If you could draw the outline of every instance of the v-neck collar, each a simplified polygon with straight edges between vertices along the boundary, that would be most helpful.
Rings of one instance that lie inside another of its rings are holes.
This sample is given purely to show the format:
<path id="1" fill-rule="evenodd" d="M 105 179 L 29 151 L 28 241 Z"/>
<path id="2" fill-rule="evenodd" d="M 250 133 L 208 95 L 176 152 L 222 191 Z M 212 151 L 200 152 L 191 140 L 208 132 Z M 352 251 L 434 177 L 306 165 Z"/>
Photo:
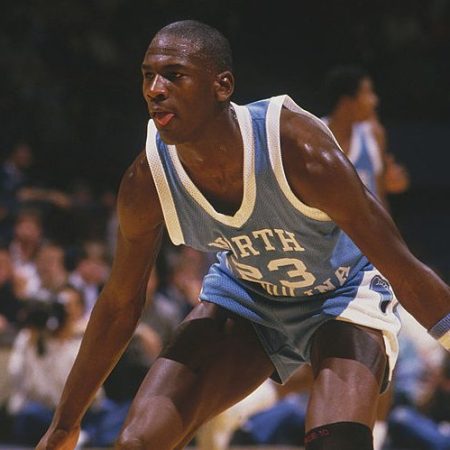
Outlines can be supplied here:
<path id="1" fill-rule="evenodd" d="M 249 218 L 254 208 L 256 195 L 255 180 L 255 169 L 254 171 L 255 160 L 252 120 L 249 110 L 244 106 L 238 105 L 231 103 L 236 113 L 237 118 L 243 142 L 243 195 L 241 204 L 239 208 L 233 215 L 229 215 L 218 212 L 206 198 L 194 183 L 185 170 L 178 156 L 176 146 L 172 145 L 167 145 L 168 153 L 171 159 L 176 172 L 184 187 L 191 197 L 202 207 L 205 212 L 219 222 L 226 225 L 238 228 L 245 224 Z"/>

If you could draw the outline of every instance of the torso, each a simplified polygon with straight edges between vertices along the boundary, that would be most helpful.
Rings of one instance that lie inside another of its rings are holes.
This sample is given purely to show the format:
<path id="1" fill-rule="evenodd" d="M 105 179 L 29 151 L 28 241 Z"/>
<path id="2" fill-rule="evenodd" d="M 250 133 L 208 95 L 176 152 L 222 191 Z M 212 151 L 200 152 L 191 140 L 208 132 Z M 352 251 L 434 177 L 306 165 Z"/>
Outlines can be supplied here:
<path id="1" fill-rule="evenodd" d="M 238 209 L 242 202 L 243 192 L 243 166 L 242 155 L 239 161 L 234 161 L 228 165 L 216 166 L 206 163 L 204 167 L 193 168 L 189 169 L 183 164 L 184 169 L 189 177 L 197 188 L 207 200 L 213 206 L 215 210 L 223 214 L 232 216 Z"/>
<path id="2" fill-rule="evenodd" d="M 175 147 L 163 144 L 150 121 L 147 145 L 147 155 L 158 190 L 169 234 L 175 244 L 183 243 L 202 251 L 226 250 L 228 262 L 235 276 L 261 287 L 271 294 L 285 296 L 312 295 L 338 287 L 350 276 L 354 267 L 368 264 L 359 251 L 324 213 L 302 202 L 302 194 L 315 174 L 313 149 L 321 146 L 320 139 L 333 139 L 327 134 L 325 138 L 317 136 L 307 124 L 311 121 L 328 132 L 318 119 L 300 109 L 291 101 L 287 102 L 289 108 L 281 111 L 281 97 L 274 102 L 262 101 L 246 107 L 237 107 L 244 147 L 241 181 L 220 190 L 208 178 L 191 171 L 191 175 L 185 170 Z M 303 130 L 293 132 L 295 112 L 290 108 L 297 108 L 305 117 Z M 345 246 L 345 251 L 334 254 L 335 245 Z M 299 153 L 298 138 L 303 140 L 303 151 Z M 318 236 L 329 236 L 318 245 Z M 235 169 L 233 176 L 239 180 Z"/>

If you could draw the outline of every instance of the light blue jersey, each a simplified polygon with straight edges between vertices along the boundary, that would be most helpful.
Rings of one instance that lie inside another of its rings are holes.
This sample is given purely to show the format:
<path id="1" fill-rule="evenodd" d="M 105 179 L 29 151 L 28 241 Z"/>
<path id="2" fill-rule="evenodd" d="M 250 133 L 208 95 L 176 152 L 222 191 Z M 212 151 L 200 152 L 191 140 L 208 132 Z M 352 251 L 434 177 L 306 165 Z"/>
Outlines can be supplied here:
<path id="1" fill-rule="evenodd" d="M 202 251 L 218 251 L 218 263 L 214 264 L 204 281 L 200 298 L 220 305 L 252 321 L 260 339 L 276 366 L 278 379 L 285 380 L 300 362 L 308 359 L 309 339 L 320 324 L 331 318 L 352 321 L 383 330 L 398 328 L 398 321 L 392 313 L 395 301 L 390 285 L 374 268 L 351 240 L 324 212 L 310 207 L 300 201 L 291 190 L 283 170 L 280 142 L 280 113 L 283 106 L 311 118 L 327 133 L 331 133 L 321 121 L 298 106 L 286 95 L 241 106 L 233 104 L 241 131 L 244 147 L 243 178 L 244 182 L 242 203 L 233 216 L 217 212 L 190 179 L 179 160 L 175 146 L 167 145 L 161 140 L 153 122 L 149 122 L 146 150 L 148 159 L 163 210 L 166 225 L 172 241 L 176 244 L 184 244 Z M 348 307 L 363 290 L 370 310 L 368 315 L 364 310 L 367 305 L 358 305 L 359 312 Z M 390 340 L 389 348 L 396 346 L 395 338 Z"/>

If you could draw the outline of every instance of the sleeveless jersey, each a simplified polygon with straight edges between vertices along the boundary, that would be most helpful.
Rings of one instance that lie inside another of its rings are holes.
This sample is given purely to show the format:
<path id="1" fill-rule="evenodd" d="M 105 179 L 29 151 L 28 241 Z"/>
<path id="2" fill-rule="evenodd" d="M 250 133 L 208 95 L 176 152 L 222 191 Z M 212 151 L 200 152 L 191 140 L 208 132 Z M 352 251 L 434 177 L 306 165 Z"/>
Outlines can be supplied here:
<path id="1" fill-rule="evenodd" d="M 298 106 L 287 96 L 279 96 L 242 106 L 233 104 L 241 132 L 244 146 L 243 163 L 243 197 L 241 205 L 234 215 L 226 215 L 217 211 L 190 179 L 179 160 L 175 146 L 165 144 L 161 139 L 153 121 L 149 120 L 146 153 L 160 200 L 169 235 L 174 244 L 185 244 L 201 251 L 219 251 L 219 263 L 247 288 L 275 300 L 288 297 L 302 299 L 326 293 L 342 287 L 359 272 L 371 265 L 350 238 L 322 211 L 312 208 L 301 202 L 292 192 L 283 171 L 280 143 L 280 113 L 283 106 L 311 118 L 327 133 L 331 133 L 322 121 Z"/>
<path id="2" fill-rule="evenodd" d="M 364 184 L 374 195 L 378 196 L 377 179 L 381 173 L 383 168 L 383 164 L 379 147 L 369 122 L 359 122 L 353 125 L 349 151 L 347 156 L 354 166 L 361 180 Z M 328 118 L 323 118 L 324 123 L 328 126 Z"/>

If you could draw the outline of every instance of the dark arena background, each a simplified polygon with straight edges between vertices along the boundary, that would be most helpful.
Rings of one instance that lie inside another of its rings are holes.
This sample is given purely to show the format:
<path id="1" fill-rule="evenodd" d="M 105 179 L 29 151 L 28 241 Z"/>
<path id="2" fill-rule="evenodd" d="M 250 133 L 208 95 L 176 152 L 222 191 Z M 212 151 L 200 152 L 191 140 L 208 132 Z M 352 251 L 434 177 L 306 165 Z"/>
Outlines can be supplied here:
<path id="1" fill-rule="evenodd" d="M 319 116 L 327 113 L 323 87 L 325 74 L 338 64 L 359 64 L 370 73 L 380 100 L 377 113 L 387 132 L 388 150 L 408 172 L 409 186 L 405 191 L 388 197 L 390 211 L 413 253 L 432 268 L 446 281 L 450 280 L 450 0 L 301 1 L 135 0 L 93 0 L 86 2 L 71 0 L 17 0 L 13 2 L 2 1 L 0 9 L 0 160 L 4 165 L 19 146 L 26 146 L 31 159 L 22 167 L 27 189 L 10 198 L 2 179 L 0 198 L 0 248 L 11 252 L 16 218 L 23 206 L 39 210 L 42 235 L 63 250 L 66 273 L 74 272 L 88 242 L 102 245 L 100 270 L 109 271 L 112 253 L 110 235 L 114 235 L 114 199 L 122 173 L 144 146 L 148 116 L 141 92 L 140 64 L 149 41 L 155 32 L 164 25 L 177 19 L 197 19 L 216 26 L 231 42 L 237 85 L 233 100 L 241 104 L 283 93 L 288 94 L 302 107 Z M 0 448 L 10 450 L 34 445 L 14 439 L 8 401 L 14 380 L 9 368 L 11 352 L 21 325 L 14 320 L 5 325 L 7 314 L 0 309 Z M 159 288 L 171 289 L 173 260 L 199 257 L 181 252 L 166 243 L 163 257 L 159 261 Z M 235 434 L 232 448 L 286 448 L 281 441 L 258 447 L 242 426 Z M 406 379 L 420 378 L 420 386 L 428 382 L 418 361 Z M 442 448 L 412 440 L 411 449 Z M 387 434 L 384 450 L 398 450 Z M 403 406 L 402 391 L 396 400 Z M 450 422 L 450 414 L 443 422 Z"/>

